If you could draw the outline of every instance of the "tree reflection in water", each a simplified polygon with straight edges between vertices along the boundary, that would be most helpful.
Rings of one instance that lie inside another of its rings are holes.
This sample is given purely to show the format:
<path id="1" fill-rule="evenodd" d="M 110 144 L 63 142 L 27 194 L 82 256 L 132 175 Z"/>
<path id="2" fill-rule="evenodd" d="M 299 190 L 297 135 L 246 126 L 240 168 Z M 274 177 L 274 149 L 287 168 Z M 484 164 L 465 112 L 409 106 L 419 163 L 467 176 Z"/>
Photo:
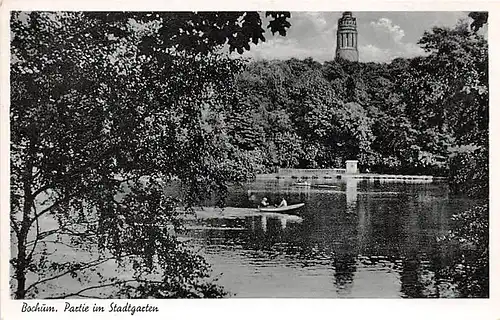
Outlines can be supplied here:
<path id="1" fill-rule="evenodd" d="M 297 189 L 276 183 L 276 186 L 254 184 L 252 193 L 257 200 L 264 196 L 271 199 L 285 195 L 289 203 L 306 202 L 306 206 L 296 213 L 304 219 L 300 224 L 273 217 L 248 217 L 240 219 L 210 221 L 211 225 L 221 225 L 244 228 L 244 230 L 207 230 L 202 233 L 203 246 L 214 248 L 212 254 L 217 256 L 220 251 L 224 251 L 223 258 L 217 258 L 217 263 L 224 264 L 228 257 L 241 257 L 231 263 L 250 263 L 252 270 L 267 273 L 266 284 L 283 289 L 272 296 L 288 296 L 288 286 L 294 283 L 306 284 L 310 290 L 322 290 L 314 296 L 331 297 L 407 297 L 412 298 L 457 296 L 456 284 L 445 277 L 443 270 L 458 258 L 452 247 L 438 243 L 436 239 L 449 229 L 449 218 L 452 214 L 472 205 L 468 200 L 448 197 L 442 185 L 380 184 L 359 183 L 339 184 L 339 190 L 334 192 Z M 230 195 L 230 206 L 249 206 L 248 194 L 246 190 L 239 195 Z M 248 272 L 248 279 L 238 277 L 237 281 L 251 284 L 257 281 L 257 274 Z M 324 286 L 325 280 L 332 284 L 329 288 Z M 266 297 L 265 289 L 257 296 Z M 243 273 L 246 265 L 239 265 Z M 309 292 L 304 291 L 302 296 L 308 296 Z"/>

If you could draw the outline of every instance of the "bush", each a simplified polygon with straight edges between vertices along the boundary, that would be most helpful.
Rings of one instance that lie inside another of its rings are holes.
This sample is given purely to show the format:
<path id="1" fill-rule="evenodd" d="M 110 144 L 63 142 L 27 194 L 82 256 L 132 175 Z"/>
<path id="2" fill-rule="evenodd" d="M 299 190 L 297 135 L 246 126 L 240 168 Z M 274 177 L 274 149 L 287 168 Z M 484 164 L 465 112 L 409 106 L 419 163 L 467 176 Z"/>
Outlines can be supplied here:
<path id="1" fill-rule="evenodd" d="M 489 297 L 489 226 L 489 207 L 488 203 L 484 203 L 466 211 L 453 215 L 452 220 L 453 225 L 451 230 L 448 235 L 439 240 L 442 244 L 447 243 L 458 247 L 459 258 L 454 260 L 454 264 L 448 267 L 444 270 L 444 275 L 457 284 L 461 296 L 466 297 L 470 297 L 485 298 Z"/>

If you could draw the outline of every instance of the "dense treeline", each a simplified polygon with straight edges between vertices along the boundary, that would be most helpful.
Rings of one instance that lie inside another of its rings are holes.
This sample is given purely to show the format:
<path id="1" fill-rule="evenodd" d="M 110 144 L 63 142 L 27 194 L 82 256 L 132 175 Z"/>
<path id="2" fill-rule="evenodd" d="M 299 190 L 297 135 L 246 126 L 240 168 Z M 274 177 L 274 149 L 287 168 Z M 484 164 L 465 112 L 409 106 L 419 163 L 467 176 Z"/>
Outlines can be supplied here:
<path id="1" fill-rule="evenodd" d="M 278 167 L 318 168 L 343 167 L 346 159 L 358 159 L 361 169 L 376 172 L 446 175 L 464 170 L 458 164 L 463 157 L 473 157 L 478 165 L 485 165 L 482 157 L 487 153 L 488 113 L 487 43 L 484 37 L 470 30 L 468 25 L 460 24 L 452 29 L 437 27 L 423 35 L 419 43 L 427 51 L 428 55 L 411 59 L 396 59 L 389 63 L 356 63 L 345 61 L 331 61 L 321 64 L 313 60 L 261 61 L 250 63 L 236 80 L 238 95 L 230 114 L 230 134 L 234 142 L 253 162 L 260 172 L 269 172 Z"/>
<path id="2" fill-rule="evenodd" d="M 486 13 L 470 13 L 474 21 L 470 27 L 463 21 L 453 28 L 436 27 L 423 35 L 419 43 L 428 54 L 411 59 L 398 58 L 389 63 L 357 63 L 340 60 L 319 63 L 311 59 L 300 60 L 251 62 L 236 79 L 237 97 L 228 116 L 231 120 L 229 134 L 232 141 L 250 161 L 258 172 L 270 172 L 279 167 L 314 168 L 344 167 L 346 159 L 358 159 L 361 171 L 384 173 L 447 175 L 451 191 L 479 199 L 478 205 L 466 211 L 453 214 L 450 233 L 439 240 L 456 243 L 460 258 L 441 272 L 456 283 L 461 295 L 465 297 L 489 297 L 488 204 L 488 47 L 486 39 L 477 32 L 487 20 Z"/>

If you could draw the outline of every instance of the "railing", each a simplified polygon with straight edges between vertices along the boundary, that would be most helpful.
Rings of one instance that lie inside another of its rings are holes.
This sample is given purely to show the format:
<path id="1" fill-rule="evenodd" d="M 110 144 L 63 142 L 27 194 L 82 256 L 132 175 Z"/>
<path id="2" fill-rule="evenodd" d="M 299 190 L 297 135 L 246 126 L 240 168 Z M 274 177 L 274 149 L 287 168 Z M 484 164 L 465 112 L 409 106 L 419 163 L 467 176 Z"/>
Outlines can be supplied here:
<path id="1" fill-rule="evenodd" d="M 280 168 L 278 171 L 278 175 L 287 175 L 285 176 L 292 175 L 296 176 L 307 175 L 323 175 L 327 176 L 331 175 L 344 174 L 346 173 L 346 169 L 333 168 L 331 169 L 296 169 L 284 168 Z"/>
<path id="2" fill-rule="evenodd" d="M 333 178 L 378 181 L 404 181 L 408 182 L 412 181 L 417 182 L 432 182 L 445 181 L 448 179 L 444 177 L 436 177 L 428 175 L 406 175 L 363 173 L 352 173 L 348 174 L 346 169 L 341 168 L 321 169 L 303 169 L 283 168 L 279 168 L 277 173 L 272 174 L 258 175 L 262 178 L 269 178 L 286 179 L 290 177 L 294 179 L 299 178 L 307 179 L 311 178 L 316 179 L 329 179 Z"/>

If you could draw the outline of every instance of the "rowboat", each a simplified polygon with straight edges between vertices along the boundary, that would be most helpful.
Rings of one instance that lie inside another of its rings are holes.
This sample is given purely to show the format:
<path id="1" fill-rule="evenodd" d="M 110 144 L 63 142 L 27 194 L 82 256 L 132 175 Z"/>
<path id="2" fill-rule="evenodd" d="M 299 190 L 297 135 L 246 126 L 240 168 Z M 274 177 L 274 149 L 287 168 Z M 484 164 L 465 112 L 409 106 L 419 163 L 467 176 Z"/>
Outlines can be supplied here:
<path id="1" fill-rule="evenodd" d="M 259 211 L 262 212 L 276 212 L 274 213 L 285 212 L 295 210 L 300 208 L 304 206 L 306 204 L 302 203 L 298 203 L 300 204 L 288 205 L 290 206 L 276 207 L 271 207 L 259 208 Z"/>
<path id="2" fill-rule="evenodd" d="M 311 183 L 306 181 L 302 182 L 298 182 L 294 184 L 294 186 L 301 187 L 307 187 L 311 186 Z"/>
<path id="3" fill-rule="evenodd" d="M 212 219 L 244 219 L 247 217 L 270 217 L 284 219 L 289 222 L 301 222 L 304 220 L 300 217 L 286 212 L 274 211 L 261 211 L 255 208 L 229 207 L 222 208 L 210 207 L 206 207 L 202 208 L 195 208 L 194 212 L 187 212 L 182 208 L 178 208 L 179 212 L 184 212 L 184 214 L 179 216 L 181 219 L 186 220 L 195 220 L 193 221 Z M 261 208 L 264 209 L 282 209 L 286 207 L 278 208 L 271 207 L 267 208 Z M 303 207 L 303 203 L 298 205 Z M 296 205 L 288 207 L 298 207 Z"/>
<path id="4" fill-rule="evenodd" d="M 338 189 L 339 187 L 340 186 L 325 184 L 317 184 L 312 186 L 313 188 L 324 189 Z"/>

